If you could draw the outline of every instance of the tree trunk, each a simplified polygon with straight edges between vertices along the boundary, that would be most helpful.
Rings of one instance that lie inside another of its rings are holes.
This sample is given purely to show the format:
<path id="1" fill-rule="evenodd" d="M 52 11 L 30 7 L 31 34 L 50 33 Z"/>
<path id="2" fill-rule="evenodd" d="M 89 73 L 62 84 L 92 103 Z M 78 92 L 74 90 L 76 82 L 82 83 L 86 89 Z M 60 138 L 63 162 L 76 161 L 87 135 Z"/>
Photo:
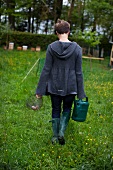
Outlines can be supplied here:
<path id="1" fill-rule="evenodd" d="M 29 7 L 28 12 L 28 32 L 30 32 L 31 26 L 31 7 Z"/>
<path id="2" fill-rule="evenodd" d="M 0 9 L 2 9 L 2 5 L 1 0 L 0 1 Z M 0 12 L 0 24 L 1 22 L 1 18 L 2 12 Z"/>
<path id="3" fill-rule="evenodd" d="M 84 17 L 85 4 L 85 0 L 84 0 L 82 4 L 81 11 L 81 31 L 83 32 L 85 28 Z"/>
<path id="4" fill-rule="evenodd" d="M 63 0 L 56 0 L 55 3 L 55 15 L 54 20 L 56 24 L 57 20 L 57 19 L 61 17 L 62 9 L 63 4 Z"/>
<path id="5" fill-rule="evenodd" d="M 48 25 L 49 19 L 46 20 L 45 28 L 45 32 L 47 35 L 48 31 Z"/>
<path id="6" fill-rule="evenodd" d="M 73 11 L 74 7 L 75 0 L 72 0 L 71 3 L 68 13 L 68 22 L 71 22 L 71 15 Z"/>
<path id="7" fill-rule="evenodd" d="M 10 10 L 8 11 L 8 20 L 9 20 L 9 23 L 11 25 L 11 29 L 15 29 L 15 16 L 13 15 L 15 13 L 15 0 L 7 0 L 7 10 Z M 10 11 L 10 12 L 9 12 Z"/>
<path id="8" fill-rule="evenodd" d="M 34 33 L 34 16 L 32 16 L 32 33 Z"/>
<path id="9" fill-rule="evenodd" d="M 93 25 L 92 32 L 96 31 L 96 18 L 95 16 L 93 23 Z"/>

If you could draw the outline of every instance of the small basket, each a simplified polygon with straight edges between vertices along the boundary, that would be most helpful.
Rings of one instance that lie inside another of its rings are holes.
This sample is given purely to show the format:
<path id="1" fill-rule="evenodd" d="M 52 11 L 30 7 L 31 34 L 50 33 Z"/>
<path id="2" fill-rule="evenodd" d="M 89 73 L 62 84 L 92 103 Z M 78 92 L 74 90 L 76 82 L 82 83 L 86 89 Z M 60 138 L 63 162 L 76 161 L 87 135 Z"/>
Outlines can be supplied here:
<path id="1" fill-rule="evenodd" d="M 31 109 L 34 110 L 38 110 L 42 107 L 43 103 L 43 101 L 42 97 L 36 98 L 36 96 L 35 95 L 31 95 L 27 100 L 26 102 L 26 106 Z"/>

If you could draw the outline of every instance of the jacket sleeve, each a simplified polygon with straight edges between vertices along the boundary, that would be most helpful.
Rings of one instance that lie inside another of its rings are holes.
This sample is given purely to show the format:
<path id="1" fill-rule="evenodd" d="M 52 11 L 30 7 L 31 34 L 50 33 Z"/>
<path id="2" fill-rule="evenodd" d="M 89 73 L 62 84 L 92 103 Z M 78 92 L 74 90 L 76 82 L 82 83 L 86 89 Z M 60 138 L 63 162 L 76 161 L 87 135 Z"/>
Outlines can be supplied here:
<path id="1" fill-rule="evenodd" d="M 46 57 L 44 66 L 40 76 L 38 84 L 36 90 L 36 94 L 41 95 L 46 95 L 47 86 L 47 82 L 48 82 L 50 72 L 52 67 L 53 59 L 53 58 L 51 54 L 49 48 L 50 50 L 50 46 L 49 45 L 46 53 Z"/>
<path id="2" fill-rule="evenodd" d="M 77 97 L 78 99 L 82 99 L 86 97 L 86 95 L 84 91 L 83 75 L 82 70 L 82 51 L 80 47 L 79 48 L 76 61 L 75 64 L 75 71 L 76 75 L 77 87 Z"/>

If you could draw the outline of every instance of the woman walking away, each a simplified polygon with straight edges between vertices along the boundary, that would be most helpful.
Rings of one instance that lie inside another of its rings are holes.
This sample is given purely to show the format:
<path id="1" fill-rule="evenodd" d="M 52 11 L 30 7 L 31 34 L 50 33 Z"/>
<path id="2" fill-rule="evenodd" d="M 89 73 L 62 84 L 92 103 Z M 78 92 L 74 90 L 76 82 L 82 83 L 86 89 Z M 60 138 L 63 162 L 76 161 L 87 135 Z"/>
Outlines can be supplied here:
<path id="1" fill-rule="evenodd" d="M 76 94 L 78 98 L 78 99 L 82 99 L 86 97 L 84 90 L 83 80 L 82 67 L 82 51 L 80 46 L 75 42 L 73 42 L 69 41 L 68 36 L 70 32 L 70 24 L 66 21 L 58 19 L 57 23 L 55 25 L 55 30 L 57 34 L 59 40 L 56 41 L 50 44 L 49 45 L 46 54 L 46 58 L 44 67 L 42 71 L 36 91 L 36 97 L 41 97 L 47 93 L 48 92 L 51 98 L 52 110 L 52 123 L 53 135 L 52 142 L 53 144 L 59 141 L 59 144 L 64 145 L 65 141 L 64 134 L 70 118 L 72 105 Z"/>

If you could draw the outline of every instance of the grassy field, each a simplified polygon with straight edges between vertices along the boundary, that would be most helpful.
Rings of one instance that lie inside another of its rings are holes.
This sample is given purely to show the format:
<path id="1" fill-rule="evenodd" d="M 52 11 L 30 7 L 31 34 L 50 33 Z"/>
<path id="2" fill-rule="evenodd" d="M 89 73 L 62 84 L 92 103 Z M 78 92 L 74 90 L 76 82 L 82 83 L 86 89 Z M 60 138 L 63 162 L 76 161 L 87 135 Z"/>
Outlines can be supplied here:
<path id="1" fill-rule="evenodd" d="M 43 107 L 38 111 L 29 110 L 26 106 L 26 100 L 29 96 L 31 94 L 35 93 L 35 91 L 40 73 L 44 62 L 45 52 L 17 51 L 5 51 L 0 48 L 0 82 L 1 84 L 0 89 L 1 93 L 0 96 L 0 139 L 0 146 L 1 150 L 0 159 L 0 170 L 113 170 L 113 72 L 108 67 L 109 59 L 107 56 L 105 60 L 100 62 L 96 60 L 92 60 L 92 64 L 88 59 L 83 59 L 83 67 L 85 90 L 89 100 L 90 105 L 87 118 L 85 122 L 76 122 L 71 119 L 65 135 L 66 137 L 66 143 L 63 147 L 58 144 L 52 146 L 51 141 L 52 133 L 50 119 L 51 121 L 51 105 L 49 97 L 43 97 Z M 24 81 L 23 80 L 26 75 L 39 57 L 40 59 L 40 63 L 36 65 Z"/>

